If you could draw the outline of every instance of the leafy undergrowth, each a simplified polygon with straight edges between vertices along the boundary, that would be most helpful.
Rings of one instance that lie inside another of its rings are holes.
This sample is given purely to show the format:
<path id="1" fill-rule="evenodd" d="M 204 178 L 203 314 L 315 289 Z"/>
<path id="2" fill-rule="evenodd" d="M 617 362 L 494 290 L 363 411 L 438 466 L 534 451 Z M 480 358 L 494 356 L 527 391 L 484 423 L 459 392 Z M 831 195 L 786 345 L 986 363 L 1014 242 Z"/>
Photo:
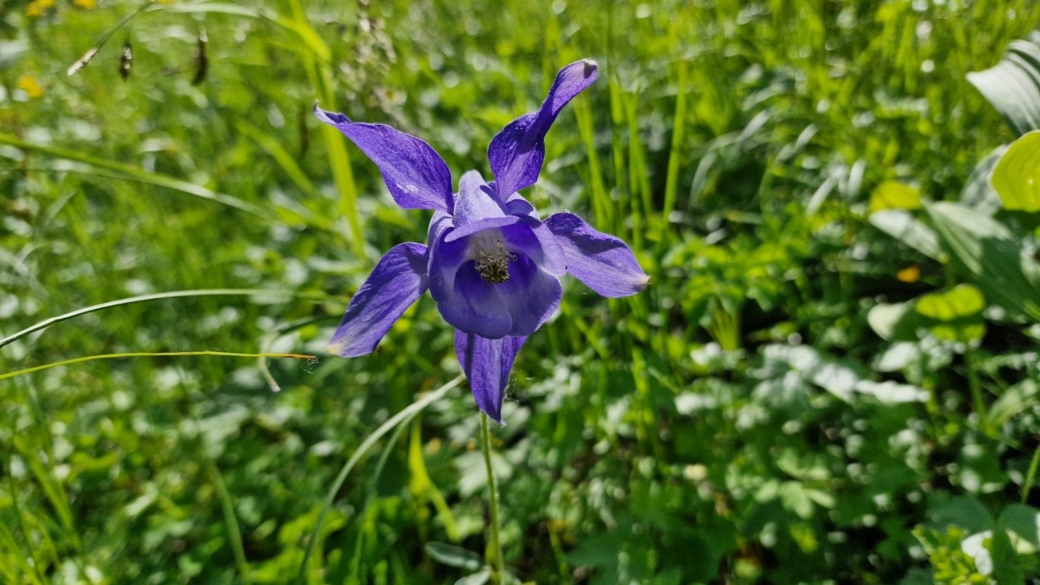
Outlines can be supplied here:
<path id="1" fill-rule="evenodd" d="M 73 76 L 66 71 L 141 3 L 34 0 L 0 5 L 0 338 L 76 309 L 140 295 L 188 291 L 85 313 L 0 344 L 0 581 L 15 583 L 294 583 L 325 498 L 342 466 L 381 423 L 459 374 L 450 333 L 428 296 L 405 314 L 372 356 L 345 361 L 322 350 L 343 310 L 383 250 L 403 241 L 424 241 L 429 216 L 396 208 L 373 164 L 310 115 L 312 103 L 423 136 L 444 156 L 454 175 L 483 166 L 488 141 L 505 123 L 536 106 L 559 66 L 585 56 L 598 60 L 602 78 L 569 107 L 547 138 L 546 168 L 528 195 L 541 211 L 569 210 L 631 243 L 652 281 L 640 296 L 607 302 L 571 280 L 558 315 L 528 341 L 514 368 L 503 428 L 494 431 L 506 564 L 520 580 L 541 583 L 1021 583 L 1037 579 L 1040 290 L 1037 239 L 1040 98 L 1034 84 L 1040 50 L 1029 35 L 1040 15 L 1036 2 L 823 1 L 703 2 L 281 2 L 266 4 L 149 3 Z M 477 409 L 463 384 L 379 441 L 335 496 L 301 581 L 305 583 L 442 583 L 483 581 L 487 505 Z M 202 351 L 313 353 L 314 361 L 203 356 L 157 356 L 87 362 L 3 378 L 22 369 L 101 353 Z"/>

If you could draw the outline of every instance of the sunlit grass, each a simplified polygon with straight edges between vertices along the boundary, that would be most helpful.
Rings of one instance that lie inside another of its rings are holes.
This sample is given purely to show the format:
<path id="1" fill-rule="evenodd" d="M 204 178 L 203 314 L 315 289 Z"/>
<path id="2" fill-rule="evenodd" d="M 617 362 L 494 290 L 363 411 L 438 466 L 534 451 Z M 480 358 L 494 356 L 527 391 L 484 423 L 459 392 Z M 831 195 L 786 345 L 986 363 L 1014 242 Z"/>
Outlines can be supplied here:
<path id="1" fill-rule="evenodd" d="M 987 297 L 984 338 L 967 344 L 935 336 L 882 339 L 867 317 L 874 308 L 944 291 L 971 278 L 945 248 L 934 254 L 870 215 L 872 192 L 887 180 L 911 186 L 923 202 L 958 201 L 977 163 L 1015 136 L 965 74 L 990 67 L 1040 20 L 1040 5 L 1025 0 L 961 2 L 566 2 L 156 3 L 129 22 L 73 77 L 65 72 L 139 4 L 35 2 L 0 8 L 0 516 L 0 580 L 7 582 L 290 582 L 302 568 L 305 582 L 450 583 L 468 574 L 466 555 L 454 567 L 433 560 L 424 547 L 444 541 L 485 558 L 486 482 L 473 398 L 459 390 L 414 410 L 415 397 L 458 378 L 451 337 L 429 298 L 407 312 L 371 357 L 346 361 L 323 353 L 332 328 L 382 250 L 404 241 L 425 241 L 428 216 L 396 209 L 374 166 L 331 128 L 320 129 L 310 112 L 314 102 L 428 138 L 458 177 L 472 167 L 487 174 L 485 146 L 505 123 L 536 106 L 559 66 L 584 56 L 598 60 L 602 75 L 550 131 L 543 180 L 526 194 L 545 213 L 568 210 L 631 242 L 652 281 L 644 294 L 607 303 L 572 280 L 558 316 L 529 340 L 514 370 L 503 429 L 492 429 L 506 569 L 525 580 L 546 583 L 900 582 L 969 569 L 957 537 L 1020 524 L 1036 506 L 1038 404 L 1035 325 L 1002 317 L 999 303 Z M 1037 232 L 1030 216 L 1001 216 L 1030 250 Z M 320 361 L 233 359 L 216 355 L 315 354 Z M 125 83 L 118 75 L 121 46 L 132 40 L 134 69 Z M 196 86 L 202 28 L 209 66 Z M 160 359 L 96 360 L 110 354 L 162 354 Z M 907 217 L 931 227 L 931 215 L 905 204 Z M 379 443 L 385 451 L 373 465 L 360 457 Z M 993 555 L 1011 553 L 997 537 Z"/>

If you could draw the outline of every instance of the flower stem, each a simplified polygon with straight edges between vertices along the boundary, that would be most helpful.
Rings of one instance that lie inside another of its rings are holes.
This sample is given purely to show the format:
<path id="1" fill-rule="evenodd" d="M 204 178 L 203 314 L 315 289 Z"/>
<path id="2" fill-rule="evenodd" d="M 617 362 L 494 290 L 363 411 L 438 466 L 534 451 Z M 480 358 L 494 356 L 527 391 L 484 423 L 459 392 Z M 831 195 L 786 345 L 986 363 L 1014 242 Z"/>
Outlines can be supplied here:
<path id="1" fill-rule="evenodd" d="M 1027 500 L 1037 472 L 1038 467 L 1040 467 L 1040 445 L 1035 452 L 1028 469 L 1026 478 L 1023 484 L 1021 498 L 1021 503 L 1025 504 Z"/>
<path id="2" fill-rule="evenodd" d="M 500 537 L 499 510 L 497 488 L 491 460 L 491 449 L 488 416 L 482 412 L 481 440 L 488 479 L 488 486 L 490 493 L 490 506 L 491 520 L 490 524 L 491 546 L 489 557 L 493 555 L 494 559 L 488 558 L 489 564 L 494 564 L 496 568 L 493 577 L 494 583 L 502 583 L 504 576 L 504 565 Z"/>

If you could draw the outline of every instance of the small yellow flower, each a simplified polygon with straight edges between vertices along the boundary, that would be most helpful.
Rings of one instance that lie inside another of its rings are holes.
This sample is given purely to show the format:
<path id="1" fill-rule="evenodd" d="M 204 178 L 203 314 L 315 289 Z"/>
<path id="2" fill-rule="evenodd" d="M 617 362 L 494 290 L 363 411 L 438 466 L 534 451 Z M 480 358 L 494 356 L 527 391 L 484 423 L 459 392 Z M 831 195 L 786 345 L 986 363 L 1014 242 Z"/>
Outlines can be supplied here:
<path id="1" fill-rule="evenodd" d="M 39 18 L 43 13 L 43 9 L 39 2 L 34 0 L 28 3 L 25 8 L 25 12 L 26 16 L 33 18 Z"/>
<path id="2" fill-rule="evenodd" d="M 29 98 L 34 99 L 42 97 L 44 92 L 42 87 L 32 75 L 24 74 L 17 79 L 16 86 L 19 89 L 25 91 Z"/>
<path id="3" fill-rule="evenodd" d="M 53 6 L 54 4 L 54 0 L 35 0 L 40 6 L 42 8 L 49 8 Z"/>
<path id="4" fill-rule="evenodd" d="M 96 0 L 73 0 L 74 5 L 83 9 L 93 9 L 96 5 Z"/>
<path id="5" fill-rule="evenodd" d="M 897 272 L 897 279 L 906 283 L 914 283 L 920 278 L 920 269 L 917 265 L 912 265 Z"/>

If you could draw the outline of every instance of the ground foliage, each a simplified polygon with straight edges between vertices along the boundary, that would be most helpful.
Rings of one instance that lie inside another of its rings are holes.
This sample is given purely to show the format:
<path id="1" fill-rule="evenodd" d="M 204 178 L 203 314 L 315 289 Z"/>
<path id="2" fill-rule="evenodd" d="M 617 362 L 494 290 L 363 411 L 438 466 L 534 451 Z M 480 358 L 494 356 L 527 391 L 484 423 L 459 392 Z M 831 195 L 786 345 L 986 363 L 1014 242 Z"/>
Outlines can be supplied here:
<path id="1" fill-rule="evenodd" d="M 542 583 L 1022 583 L 1037 579 L 1039 489 L 1029 490 L 1040 428 L 1035 191 L 994 192 L 987 179 L 1003 146 L 1035 126 L 1036 94 L 1006 90 L 1010 68 L 1030 73 L 1027 44 L 998 73 L 971 76 L 999 64 L 1010 42 L 1030 37 L 1040 5 L 1023 0 L 583 2 L 578 1 L 150 3 L 72 77 L 65 72 L 140 3 L 34 0 L 0 4 L 0 337 L 74 309 L 137 295 L 199 289 L 269 289 L 272 293 L 168 298 L 120 306 L 61 322 L 0 348 L 0 374 L 70 358 L 119 352 L 276 350 L 318 354 L 314 362 L 197 356 L 87 362 L 0 380 L 0 581 L 15 583 L 281 583 L 294 581 L 323 499 L 342 465 L 381 422 L 458 374 L 450 332 L 427 297 L 405 315 L 372 356 L 346 361 L 322 353 L 333 326 L 383 249 L 424 238 L 427 215 L 395 208 L 373 164 L 309 113 L 316 99 L 359 120 L 385 122 L 429 140 L 458 176 L 483 165 L 488 141 L 506 122 L 535 107 L 559 66 L 585 56 L 599 61 L 602 79 L 574 103 L 548 136 L 546 170 L 529 195 L 540 210 L 573 212 L 632 243 L 652 282 L 637 297 L 607 302 L 571 281 L 558 316 L 528 341 L 514 369 L 503 428 L 495 431 L 507 564 L 520 580 Z M 476 407 L 463 385 L 379 443 L 339 490 L 303 583 L 422 583 L 481 582 L 487 511 Z M 1037 168 L 1035 139 L 1025 135 L 1000 187 Z"/>

